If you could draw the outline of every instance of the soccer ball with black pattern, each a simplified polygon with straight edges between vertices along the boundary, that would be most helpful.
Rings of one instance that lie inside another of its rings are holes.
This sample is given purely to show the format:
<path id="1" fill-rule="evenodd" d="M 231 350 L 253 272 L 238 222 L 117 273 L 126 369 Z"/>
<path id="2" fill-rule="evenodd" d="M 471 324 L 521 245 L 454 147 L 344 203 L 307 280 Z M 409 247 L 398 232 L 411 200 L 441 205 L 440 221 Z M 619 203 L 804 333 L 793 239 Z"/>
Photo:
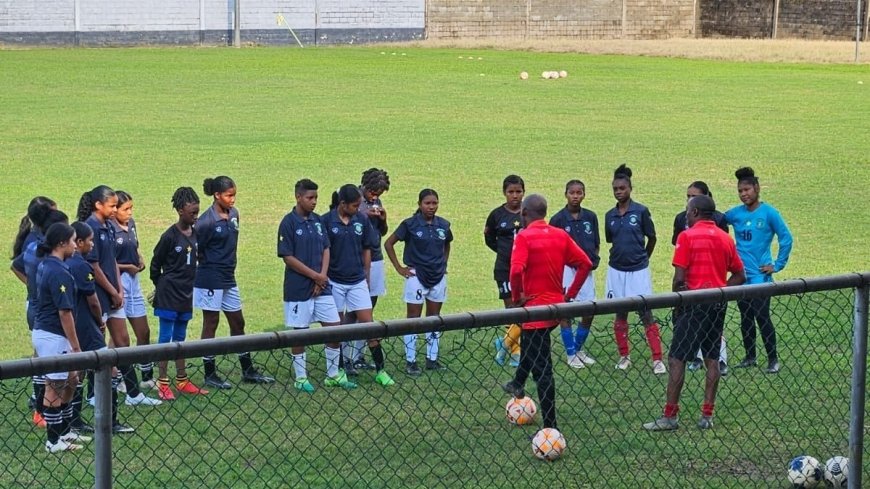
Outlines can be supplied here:
<path id="1" fill-rule="evenodd" d="M 846 488 L 848 483 L 849 462 L 848 458 L 840 456 L 836 456 L 831 458 L 826 462 L 824 470 L 824 478 L 826 486 L 830 488 Z"/>
<path id="2" fill-rule="evenodd" d="M 823 478 L 823 471 L 818 460 L 813 457 L 805 455 L 796 457 L 789 463 L 787 475 L 789 483 L 796 489 L 809 488 L 815 488 Z"/>

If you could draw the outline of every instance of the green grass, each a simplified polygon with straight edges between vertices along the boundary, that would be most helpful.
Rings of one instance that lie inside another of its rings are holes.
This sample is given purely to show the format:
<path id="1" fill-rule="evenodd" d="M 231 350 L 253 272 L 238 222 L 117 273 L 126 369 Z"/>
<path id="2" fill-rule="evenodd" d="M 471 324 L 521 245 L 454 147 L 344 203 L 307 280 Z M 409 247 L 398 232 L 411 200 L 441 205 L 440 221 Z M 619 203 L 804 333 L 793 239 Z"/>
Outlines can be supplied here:
<path id="1" fill-rule="evenodd" d="M 305 176 L 320 183 L 322 199 L 372 165 L 389 170 L 393 188 L 383 197 L 393 226 L 414 210 L 417 191 L 431 186 L 441 193 L 441 214 L 452 222 L 456 239 L 451 257 L 448 313 L 499 307 L 491 277 L 492 253 L 482 244 L 481 229 L 488 212 L 501 202 L 500 181 L 509 172 L 524 176 L 528 191 L 546 194 L 554 211 L 561 206 L 564 181 L 581 177 L 587 184 L 587 206 L 602 216 L 614 202 L 609 188 L 613 169 L 624 161 L 634 168 L 634 198 L 650 207 L 659 232 L 659 247 L 652 260 L 655 291 L 667 291 L 671 277 L 669 237 L 673 215 L 683 208 L 685 186 L 696 178 L 707 181 L 723 210 L 737 203 L 733 170 L 752 165 L 761 177 L 764 199 L 779 208 L 796 238 L 791 260 L 780 279 L 865 270 L 869 215 L 860 194 L 870 178 L 866 117 L 870 109 L 866 66 L 792 65 L 522 52 L 408 49 L 328 49 L 169 49 L 0 51 L 0 170 L 6 191 L 0 194 L 0 233 L 11 238 L 31 196 L 48 194 L 72 215 L 81 192 L 101 183 L 132 192 L 146 259 L 160 233 L 174 220 L 168 197 L 178 185 L 200 186 L 203 178 L 227 173 L 238 183 L 242 228 L 238 275 L 250 332 L 280 329 L 282 265 L 274 253 L 276 225 L 293 204 L 292 184 Z M 475 333 L 461 350 L 462 333 L 447 334 L 443 350 L 453 369 L 452 374 L 410 383 L 396 372 L 400 386 L 386 395 L 373 395 L 370 380 L 346 402 L 339 393 L 300 397 L 287 387 L 289 362 L 279 356 L 257 356 L 283 383 L 264 396 L 254 387 L 159 408 L 160 416 L 124 409 L 124 418 L 148 431 L 119 443 L 118 483 L 126 487 L 207 485 L 282 486 L 285 474 L 321 487 L 338 485 L 326 478 L 340 472 L 349 486 L 510 486 L 513 479 L 532 485 L 576 480 L 581 487 L 623 487 L 626 470 L 651 488 L 678 480 L 710 487 L 782 487 L 782 461 L 805 449 L 824 459 L 845 447 L 850 312 L 847 295 L 821 298 L 813 309 L 796 299 L 777 308 L 778 316 L 804 311 L 781 328 L 789 366 L 824 355 L 821 361 L 770 379 L 754 372 L 732 377 L 723 387 L 719 410 L 723 429 L 708 437 L 689 430 L 655 439 L 634 429 L 658 413 L 664 386 L 643 368 L 644 349 L 639 331 L 634 333 L 638 367 L 626 376 L 612 372 L 613 346 L 602 317 L 591 347 L 604 365 L 579 376 L 559 366 L 560 419 L 572 445 L 572 457 L 561 464 L 538 465 L 528 456 L 527 439 L 502 421 L 496 383 L 509 375 L 488 362 L 490 333 Z M 10 274 L 2 275 L 0 358 L 19 358 L 31 352 L 23 323 L 23 289 Z M 30 485 L 44 477 L 11 476 L 39 443 L 39 433 L 21 433 L 14 415 L 0 429 L 9 453 L 0 485 Z M 391 273 L 378 318 L 403 316 L 398 275 Z M 20 412 L 25 386 L 11 383 L 0 402 L 4 412 Z M 537 72 L 566 68 L 568 79 L 519 81 L 519 71 Z M 686 385 L 686 420 L 694 418 L 700 387 L 698 376 Z M 222 460 L 234 471 L 224 477 L 197 462 L 210 449 L 208 460 Z M 269 448 L 257 455 L 237 441 L 248 436 Z M 209 430 L 198 413 L 225 413 L 214 422 L 221 430 Z M 740 348 L 734 319 L 728 325 L 733 354 Z M 390 347 L 390 361 L 401 361 L 400 342 Z M 82 478 L 87 466 L 64 457 Z M 347 451 L 373 442 L 380 450 Z M 322 368 L 322 359 L 314 353 L 308 363 Z M 198 316 L 192 323 L 191 336 L 198 337 Z M 830 328 L 841 333 L 836 339 L 823 336 Z M 171 479 L 173 469 L 192 479 Z"/>

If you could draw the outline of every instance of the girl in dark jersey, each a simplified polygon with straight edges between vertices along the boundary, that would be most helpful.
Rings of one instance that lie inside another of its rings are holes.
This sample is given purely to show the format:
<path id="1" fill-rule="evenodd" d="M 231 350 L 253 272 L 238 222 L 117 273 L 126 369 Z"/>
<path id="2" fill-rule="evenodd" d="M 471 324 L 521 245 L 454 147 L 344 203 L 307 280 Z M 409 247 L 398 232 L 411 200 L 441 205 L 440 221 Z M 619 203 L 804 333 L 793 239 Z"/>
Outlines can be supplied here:
<path id="1" fill-rule="evenodd" d="M 192 298 L 197 261 L 197 244 L 196 235 L 193 228 L 200 211 L 199 199 L 195 191 L 189 187 L 181 187 L 176 190 L 171 199 L 172 204 L 178 215 L 178 221 L 164 232 L 155 246 L 150 267 L 150 278 L 155 287 L 153 300 L 154 312 L 159 322 L 158 343 L 164 343 L 185 341 L 188 323 L 192 317 Z M 203 395 L 209 392 L 194 385 L 187 376 L 185 359 L 177 359 L 175 386 L 180 393 L 196 395 Z M 166 361 L 162 361 L 157 364 L 159 369 L 157 383 L 159 399 L 170 401 L 174 400 L 175 396 L 169 384 Z"/>
<path id="2" fill-rule="evenodd" d="M 447 296 L 447 267 L 453 235 L 448 221 L 436 215 L 439 204 L 437 191 L 423 188 L 418 197 L 418 209 L 414 215 L 404 220 L 385 242 L 385 250 L 397 272 L 405 278 L 404 299 L 407 305 L 407 318 L 421 317 L 425 302 L 427 316 L 438 315 Z M 446 368 L 438 360 L 440 332 L 431 332 L 427 335 L 426 370 L 442 370 Z M 406 374 L 416 376 L 422 373 L 416 361 L 417 335 L 411 334 L 404 337 L 406 358 Z M 405 241 L 403 256 L 404 266 L 399 262 L 394 247 L 398 241 Z"/>
<path id="3" fill-rule="evenodd" d="M 242 311 L 242 304 L 235 276 L 240 219 L 239 212 L 235 207 L 237 189 L 232 179 L 226 176 L 204 179 L 203 187 L 205 194 L 213 197 L 213 204 L 199 217 L 196 227 L 198 264 L 194 280 L 193 305 L 203 311 L 202 339 L 214 339 L 222 310 L 227 319 L 231 336 L 244 335 L 245 320 Z M 254 366 L 250 353 L 240 353 L 238 357 L 242 371 L 242 382 L 264 384 L 274 382 L 274 378 L 262 374 Z M 220 389 L 228 389 L 233 387 L 217 373 L 214 356 L 203 357 L 205 376 L 205 384 Z"/>
<path id="4" fill-rule="evenodd" d="M 118 200 L 116 193 L 110 188 L 103 184 L 82 195 L 78 209 L 78 220 L 83 221 L 91 227 L 94 233 L 94 247 L 85 259 L 93 266 L 97 293 L 107 327 L 114 347 L 123 347 L 130 346 L 130 340 L 126 327 L 123 290 L 116 255 L 116 237 L 110 221 L 116 213 Z M 147 405 L 152 406 L 161 404 L 160 400 L 147 397 L 139 390 L 137 375 L 132 365 L 119 365 L 119 369 L 123 377 L 127 395 L 125 405 Z"/>
<path id="5" fill-rule="evenodd" d="M 524 182 L 522 178 L 516 175 L 509 175 L 503 181 L 503 194 L 505 198 L 505 203 L 492 210 L 486 220 L 484 230 L 484 240 L 487 247 L 496 253 L 493 275 L 498 291 L 499 297 L 507 308 L 512 306 L 509 279 L 510 259 L 514 238 L 522 227 L 520 209 L 524 193 Z M 508 325 L 505 336 L 496 338 L 495 343 L 496 354 L 494 359 L 499 365 L 503 365 L 508 354 L 511 356 L 510 364 L 514 367 L 519 365 L 521 327 L 517 324 Z"/>
<path id="6" fill-rule="evenodd" d="M 147 314 L 144 295 L 141 288 L 139 274 L 145 267 L 144 260 L 139 251 L 139 242 L 136 224 L 132 216 L 133 212 L 133 200 L 131 195 L 119 189 L 116 193 L 118 200 L 118 206 L 114 218 L 110 220 L 116 239 L 116 258 L 120 272 L 121 286 L 123 290 L 125 315 L 131 326 L 136 337 L 137 345 L 150 345 L 150 330 L 147 319 Z M 156 384 L 153 378 L 153 363 L 147 362 L 139 365 L 141 372 L 141 387 L 149 389 L 154 388 Z"/>

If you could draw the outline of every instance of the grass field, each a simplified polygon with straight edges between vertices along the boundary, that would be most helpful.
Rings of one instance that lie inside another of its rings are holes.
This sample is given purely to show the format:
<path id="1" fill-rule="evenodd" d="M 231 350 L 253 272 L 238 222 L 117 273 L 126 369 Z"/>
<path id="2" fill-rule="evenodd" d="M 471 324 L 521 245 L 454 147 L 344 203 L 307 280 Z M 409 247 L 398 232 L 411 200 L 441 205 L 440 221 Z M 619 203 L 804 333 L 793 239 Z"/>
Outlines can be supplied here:
<path id="1" fill-rule="evenodd" d="M 450 294 L 445 313 L 499 307 L 490 275 L 493 257 L 480 236 L 486 213 L 501 202 L 500 181 L 509 172 L 524 176 L 528 191 L 546 194 L 554 211 L 561 206 L 564 181 L 579 177 L 587 183 L 587 205 L 601 216 L 614 202 L 609 188 L 613 169 L 623 161 L 634 168 L 634 198 L 650 207 L 659 232 L 659 246 L 651 262 L 656 291 L 670 287 L 671 221 L 684 204 L 685 186 L 695 179 L 707 180 L 722 209 L 737 204 L 733 172 L 738 166 L 753 165 L 762 180 L 763 198 L 779 208 L 795 235 L 795 249 L 780 279 L 867 270 L 866 245 L 870 219 L 861 195 L 870 177 L 867 147 L 870 77 L 868 66 L 752 63 L 525 52 L 378 47 L 345 49 L 169 49 L 0 51 L 0 169 L 6 191 L 0 194 L 0 234 L 11 238 L 31 196 L 48 194 L 72 215 L 81 192 L 101 183 L 132 192 L 146 259 L 161 231 L 174 220 L 168 197 L 178 185 L 201 187 L 202 178 L 228 173 L 238 183 L 242 228 L 238 275 L 250 332 L 280 329 L 282 264 L 275 256 L 275 228 L 292 204 L 292 184 L 305 176 L 321 184 L 323 198 L 344 182 L 357 182 L 362 170 L 376 165 L 389 170 L 393 188 L 383 197 L 393 225 L 413 211 L 418 190 L 435 187 L 441 195 L 441 215 L 452 221 L 455 237 L 450 266 Z M 416 431 L 427 444 L 414 456 L 433 451 L 458 457 L 464 471 L 417 469 L 391 465 L 411 441 L 384 444 L 381 462 L 408 478 L 379 485 L 447 485 L 492 486 L 498 464 L 470 464 L 466 433 L 484 433 L 485 445 L 527 450 L 484 406 L 504 402 L 490 388 L 507 374 L 486 364 L 488 339 L 477 336 L 472 348 L 451 352 L 458 339 L 446 340 L 445 356 L 459 363 L 456 379 L 431 381 L 452 397 L 435 397 L 428 381 L 378 400 L 360 391 L 352 395 L 381 429 L 428 421 L 425 414 L 437 412 L 463 435 L 431 441 L 431 428 Z M 611 371 L 613 353 L 603 318 L 591 348 L 606 364 L 585 388 L 559 393 L 568 401 L 594 406 L 601 391 L 620 385 L 627 396 L 609 397 L 596 437 L 620 438 L 619 444 L 591 446 L 589 455 L 629 461 L 631 470 L 642 471 L 660 459 L 676 464 L 695 455 L 694 443 L 735 457 L 734 465 L 753 461 L 765 469 L 769 443 L 792 455 L 777 424 L 756 432 L 742 427 L 699 442 L 694 434 L 657 443 L 634 433 L 624 439 L 623 406 L 633 405 L 627 417 L 632 426 L 657 412 L 664 385 L 639 368 L 628 377 L 616 378 Z M 338 395 L 303 400 L 291 392 L 262 401 L 248 388 L 230 396 L 182 402 L 161 411 L 167 420 L 189 421 L 185 413 L 226 404 L 250 413 L 275 412 L 282 406 L 312 410 Z M 23 287 L 9 273 L 0 277 L 1 358 L 19 358 L 31 352 L 23 324 Z M 195 434 L 155 431 L 154 437 L 130 442 L 118 457 L 132 461 L 139 442 L 154 445 L 163 435 L 194 450 L 210 446 L 231 454 L 233 462 L 276 478 L 287 469 L 284 465 L 248 466 L 226 432 L 214 439 L 200 422 L 190 425 Z M 759 376 L 734 401 L 761 397 L 777 414 L 791 389 L 803 389 L 797 370 L 777 384 Z M 375 312 L 382 318 L 402 316 L 399 275 L 389 274 L 389 293 Z M 838 393 L 791 412 L 792 420 L 831 404 L 839 414 L 848 397 Z M 702 469 L 691 481 L 712 481 L 708 487 L 729 487 L 733 470 L 726 467 L 715 478 Z M 271 416 L 290 437 L 290 421 L 301 430 L 324 419 Z M 573 461 L 539 480 L 565 481 L 583 472 Z M 823 311 L 821 324 L 849 325 L 841 312 Z M 549 69 L 567 69 L 566 80 L 539 80 L 535 75 Z M 313 455 L 317 440 L 298 451 L 315 467 L 329 464 Z M 649 481 L 655 488 L 674 473 L 658 466 Z M 796 355 L 810 355 L 810 339 L 793 337 Z M 292 437 L 286 443 L 273 440 L 275 455 L 297 448 Z M 280 482 L 251 482 L 241 469 L 237 481 L 259 487 L 281 486 Z M 127 485 L 142 488 L 166 478 L 165 474 Z M 828 379 L 846 365 L 820 364 Z M 752 412 L 735 413 L 734 426 L 752 421 Z M 127 416 L 140 425 L 157 422 L 136 412 Z M 741 452 L 740 437 L 746 437 L 760 449 Z M 819 346 L 846 354 L 845 332 L 837 346 Z M 369 443 L 365 431 L 351 431 L 354 442 Z M 779 474 L 752 487 L 777 487 Z M 279 356 L 259 358 L 277 372 Z M 465 367 L 472 361 L 487 365 L 482 374 Z M 574 406 L 575 424 L 590 413 Z M 306 471 L 317 486 L 335 485 Z M 345 485 L 363 486 L 368 471 Z M 447 415 L 462 405 L 472 406 L 454 418 Z M 517 78 L 522 69 L 534 75 L 526 82 Z M 243 425 L 263 437 L 256 423 Z M 420 411 L 406 407 L 421 399 Z M 389 440 L 408 435 L 394 430 Z M 13 395 L 2 402 L 21 404 Z M 397 346 L 390 358 L 401 360 Z M 278 376 L 287 379 L 286 364 Z"/>

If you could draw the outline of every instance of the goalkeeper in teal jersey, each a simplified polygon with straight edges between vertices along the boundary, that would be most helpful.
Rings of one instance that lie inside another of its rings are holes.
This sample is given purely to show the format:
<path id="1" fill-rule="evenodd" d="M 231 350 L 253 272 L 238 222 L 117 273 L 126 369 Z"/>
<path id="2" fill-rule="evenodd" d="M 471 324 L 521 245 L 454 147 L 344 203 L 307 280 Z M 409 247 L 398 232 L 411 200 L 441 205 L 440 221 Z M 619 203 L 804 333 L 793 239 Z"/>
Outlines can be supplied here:
<path id="1" fill-rule="evenodd" d="M 751 168 L 741 168 L 735 172 L 738 181 L 737 190 L 742 204 L 731 209 L 725 213 L 727 222 L 734 228 L 737 251 L 745 266 L 746 284 L 759 284 L 773 281 L 773 274 L 782 270 L 787 265 L 793 242 L 792 236 L 785 222 L 779 213 L 773 206 L 760 201 L 760 189 L 758 179 Z M 756 343 L 755 326 L 758 325 L 768 358 L 767 373 L 777 373 L 780 369 L 776 346 L 776 336 L 775 329 L 770 317 L 770 297 L 738 300 L 738 304 L 741 314 L 741 329 L 746 356 L 736 367 L 744 368 L 756 365 Z M 772 260 L 771 246 L 775 235 L 779 247 L 776 261 Z"/>

